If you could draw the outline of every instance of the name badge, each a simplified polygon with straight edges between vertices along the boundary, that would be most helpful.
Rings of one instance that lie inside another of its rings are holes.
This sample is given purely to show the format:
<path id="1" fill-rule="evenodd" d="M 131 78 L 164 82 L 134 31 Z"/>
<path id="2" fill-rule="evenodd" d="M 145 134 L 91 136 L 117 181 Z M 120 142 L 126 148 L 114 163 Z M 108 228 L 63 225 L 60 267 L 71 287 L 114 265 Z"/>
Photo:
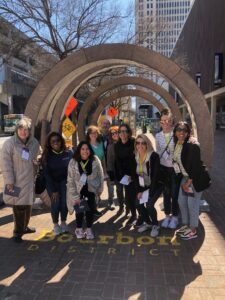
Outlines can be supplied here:
<path id="1" fill-rule="evenodd" d="M 85 185 L 87 181 L 87 175 L 84 173 L 83 173 L 80 178 L 80 183 L 83 185 Z"/>
<path id="2" fill-rule="evenodd" d="M 27 160 L 28 162 L 29 158 L 29 150 L 24 148 L 23 148 L 22 152 L 22 156 L 20 157 L 24 160 Z"/>
<path id="3" fill-rule="evenodd" d="M 142 188 L 143 187 L 145 186 L 144 182 L 144 178 L 141 176 L 139 176 L 139 184 Z"/>
<path id="4" fill-rule="evenodd" d="M 177 174 L 181 173 L 180 168 L 177 162 L 173 162 L 173 167 L 176 174 Z"/>

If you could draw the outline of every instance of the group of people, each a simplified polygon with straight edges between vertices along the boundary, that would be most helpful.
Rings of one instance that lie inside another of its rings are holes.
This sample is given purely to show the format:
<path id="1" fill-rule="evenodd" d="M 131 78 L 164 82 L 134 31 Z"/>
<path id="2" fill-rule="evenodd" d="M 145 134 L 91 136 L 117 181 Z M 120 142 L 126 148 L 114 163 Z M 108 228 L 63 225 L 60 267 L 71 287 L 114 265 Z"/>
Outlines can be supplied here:
<path id="1" fill-rule="evenodd" d="M 25 118 L 19 121 L 16 127 L 15 135 L 4 143 L 2 151 L 2 172 L 5 184 L 4 201 L 13 206 L 14 224 L 14 241 L 21 242 L 23 234 L 34 232 L 34 228 L 28 227 L 33 199 L 33 179 L 35 175 L 35 169 L 39 163 L 43 168 L 46 181 L 46 188 L 51 201 L 51 214 L 54 227 L 54 233 L 58 235 L 69 231 L 66 222 L 68 213 L 76 215 L 76 225 L 75 234 L 78 239 L 94 239 L 94 233 L 92 229 L 94 217 L 102 215 L 98 208 L 103 190 L 104 179 L 107 183 L 108 197 L 108 209 L 113 210 L 114 192 L 115 185 L 119 207 L 117 214 L 121 215 L 125 211 L 125 215 L 128 219 L 126 224 L 135 226 L 140 233 L 149 230 L 152 237 L 158 236 L 160 229 L 155 204 L 159 197 L 163 194 L 165 218 L 160 225 L 165 228 L 177 229 L 176 234 L 181 238 L 187 240 L 197 237 L 197 232 L 200 202 L 202 191 L 210 185 L 210 178 L 206 169 L 201 160 L 199 144 L 195 138 L 191 137 L 191 130 L 188 124 L 184 122 L 178 122 L 173 129 L 173 121 L 171 113 L 167 108 L 161 112 L 160 123 L 162 131 L 156 134 L 156 151 L 154 151 L 151 141 L 145 134 L 139 134 L 135 139 L 128 124 L 112 127 L 108 119 L 104 119 L 100 127 L 90 125 L 87 130 L 86 140 L 80 142 L 74 152 L 67 149 L 62 135 L 56 132 L 51 132 L 48 136 L 42 154 L 37 139 L 31 136 L 31 123 L 29 119 Z M 177 230 L 179 212 L 181 216 L 182 226 Z M 86 225 L 86 230 L 84 230 L 84 217 Z M 62 221 L 59 226 L 59 217 Z M 41 158 L 37 159 L 38 154 Z"/>

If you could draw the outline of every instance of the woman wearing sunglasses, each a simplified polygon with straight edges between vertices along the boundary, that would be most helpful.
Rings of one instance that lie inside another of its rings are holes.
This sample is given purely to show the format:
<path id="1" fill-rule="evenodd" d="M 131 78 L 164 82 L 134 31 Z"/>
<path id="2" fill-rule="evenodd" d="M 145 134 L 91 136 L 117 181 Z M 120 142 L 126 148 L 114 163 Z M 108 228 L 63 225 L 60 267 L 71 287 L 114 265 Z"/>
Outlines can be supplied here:
<path id="1" fill-rule="evenodd" d="M 102 136 L 98 127 L 94 125 L 90 125 L 87 130 L 86 139 L 87 141 L 90 145 L 94 153 L 99 159 L 101 162 L 103 168 L 104 176 L 105 178 L 106 176 L 106 167 L 105 154 Z M 97 210 L 97 206 L 99 203 L 101 199 L 96 197 L 96 204 L 95 215 L 98 217 L 102 215 L 102 213 L 101 212 Z"/>
<path id="2" fill-rule="evenodd" d="M 131 212 L 131 216 L 126 224 L 131 226 L 136 219 L 136 206 L 135 204 L 136 200 L 135 183 L 134 183 L 136 172 L 135 166 L 134 145 L 134 138 L 132 138 L 132 132 L 130 127 L 126 124 L 121 124 L 119 127 L 119 139 L 115 146 L 115 170 L 116 180 L 124 184 L 125 190 L 125 197 L 126 213 Z M 123 212 L 123 198 L 118 198 L 120 207 L 119 212 Z M 125 180 L 121 182 L 125 178 L 127 179 Z"/>
<path id="3" fill-rule="evenodd" d="M 181 213 L 182 221 L 183 226 L 175 232 L 181 238 L 185 240 L 193 239 L 197 237 L 197 230 L 199 217 L 199 213 L 200 201 L 203 190 L 209 187 L 210 183 L 210 178 L 208 173 L 206 169 L 201 160 L 200 149 L 198 144 L 190 139 L 190 135 L 191 131 L 189 125 L 185 122 L 181 122 L 183 121 L 177 123 L 174 129 L 174 140 L 175 144 L 174 157 L 174 168 L 176 173 L 180 173 L 182 177 L 178 200 Z"/>
<path id="4" fill-rule="evenodd" d="M 49 196 L 51 200 L 51 213 L 52 219 L 54 226 L 54 230 L 55 236 L 68 231 L 66 223 L 67 216 L 68 212 L 66 200 L 66 189 L 67 175 L 68 165 L 73 153 L 69 150 L 66 150 L 65 141 L 61 135 L 57 132 L 53 132 L 48 135 L 44 149 L 42 157 L 42 164 L 44 169 L 44 173 L 46 181 L 46 188 Z M 61 218 L 61 225 L 58 224 L 59 220 L 59 214 Z"/>
<path id="5" fill-rule="evenodd" d="M 117 199 L 121 199 L 122 204 L 123 202 L 124 197 L 123 194 L 123 186 L 118 183 L 115 179 L 115 145 L 119 138 L 119 134 L 118 131 L 119 127 L 117 126 L 112 126 L 109 128 L 108 137 L 108 145 L 106 150 L 107 152 L 107 164 L 106 162 L 107 168 L 107 173 L 109 177 L 109 181 L 111 185 L 111 189 L 113 190 L 114 185 L 116 185 L 117 195 Z M 109 201 L 108 205 L 110 210 L 112 210 L 111 205 L 112 207 L 113 201 L 113 196 Z"/>
<path id="6" fill-rule="evenodd" d="M 179 210 L 178 201 L 178 196 L 181 177 L 178 174 L 177 176 L 174 170 L 172 161 L 174 148 L 173 133 L 172 123 L 173 123 L 172 115 L 169 109 L 165 109 L 161 111 L 160 123 L 162 130 L 156 134 L 156 150 L 159 155 L 160 159 L 160 176 L 162 181 L 164 185 L 163 196 L 164 210 L 166 217 L 162 222 L 161 227 L 175 229 L 178 224 L 178 214 Z"/>
<path id="7" fill-rule="evenodd" d="M 150 236 L 155 237 L 159 235 L 159 229 L 157 217 L 157 212 L 154 206 L 156 202 L 160 196 L 162 192 L 163 186 L 159 181 L 160 169 L 160 164 L 159 155 L 154 151 L 151 143 L 147 136 L 143 134 L 137 136 L 135 143 L 135 148 L 136 170 L 136 174 L 137 174 L 135 182 L 136 182 L 137 198 L 138 203 L 137 205 L 137 209 L 139 213 L 139 220 L 141 224 L 138 229 L 138 232 L 143 232 L 152 227 Z M 146 200 L 142 199 L 144 194 L 147 192 Z M 141 203 L 144 201 L 146 203 Z"/>

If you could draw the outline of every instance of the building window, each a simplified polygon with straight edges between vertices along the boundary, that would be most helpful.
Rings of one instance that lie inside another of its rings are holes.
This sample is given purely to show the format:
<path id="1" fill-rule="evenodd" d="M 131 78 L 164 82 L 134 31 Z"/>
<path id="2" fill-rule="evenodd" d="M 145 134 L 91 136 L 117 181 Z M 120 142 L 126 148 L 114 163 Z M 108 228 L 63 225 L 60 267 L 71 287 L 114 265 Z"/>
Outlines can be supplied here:
<path id="1" fill-rule="evenodd" d="M 197 74 L 196 72 L 195 79 L 196 83 L 200 89 L 201 87 L 201 79 L 202 75 L 199 71 Z"/>
<path id="2" fill-rule="evenodd" d="M 215 53 L 214 58 L 214 85 L 216 85 L 217 86 L 221 84 L 223 76 L 223 53 Z"/>

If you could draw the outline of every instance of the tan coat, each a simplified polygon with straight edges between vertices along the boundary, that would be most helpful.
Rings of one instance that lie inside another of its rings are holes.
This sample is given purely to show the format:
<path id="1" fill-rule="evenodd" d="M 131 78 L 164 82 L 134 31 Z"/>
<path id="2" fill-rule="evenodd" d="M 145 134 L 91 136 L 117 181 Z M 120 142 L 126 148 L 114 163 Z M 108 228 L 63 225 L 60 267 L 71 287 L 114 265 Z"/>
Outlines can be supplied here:
<path id="1" fill-rule="evenodd" d="M 13 184 L 21 188 L 19 197 L 15 197 L 3 194 L 3 199 L 6 204 L 17 205 L 32 205 L 34 198 L 34 184 L 35 170 L 33 160 L 36 160 L 37 156 L 39 153 L 40 147 L 38 142 L 34 137 L 30 137 L 26 145 L 29 150 L 29 160 L 22 160 L 22 151 L 25 146 L 19 139 L 15 134 L 10 139 L 6 140 L 3 146 L 1 154 L 1 168 L 3 176 L 4 184 Z"/>
<path id="2" fill-rule="evenodd" d="M 80 192 L 83 186 L 80 182 L 80 174 L 79 169 L 78 162 L 73 159 L 71 159 L 69 163 L 68 169 L 67 186 L 67 205 L 69 212 L 73 212 L 75 203 L 75 199 L 76 200 L 80 199 Z M 87 176 L 88 190 L 89 192 L 93 192 L 95 195 L 99 195 L 103 192 L 103 188 L 104 178 L 102 166 L 100 161 L 98 157 L 94 155 L 94 159 L 92 165 L 92 172 L 91 174 Z"/>

